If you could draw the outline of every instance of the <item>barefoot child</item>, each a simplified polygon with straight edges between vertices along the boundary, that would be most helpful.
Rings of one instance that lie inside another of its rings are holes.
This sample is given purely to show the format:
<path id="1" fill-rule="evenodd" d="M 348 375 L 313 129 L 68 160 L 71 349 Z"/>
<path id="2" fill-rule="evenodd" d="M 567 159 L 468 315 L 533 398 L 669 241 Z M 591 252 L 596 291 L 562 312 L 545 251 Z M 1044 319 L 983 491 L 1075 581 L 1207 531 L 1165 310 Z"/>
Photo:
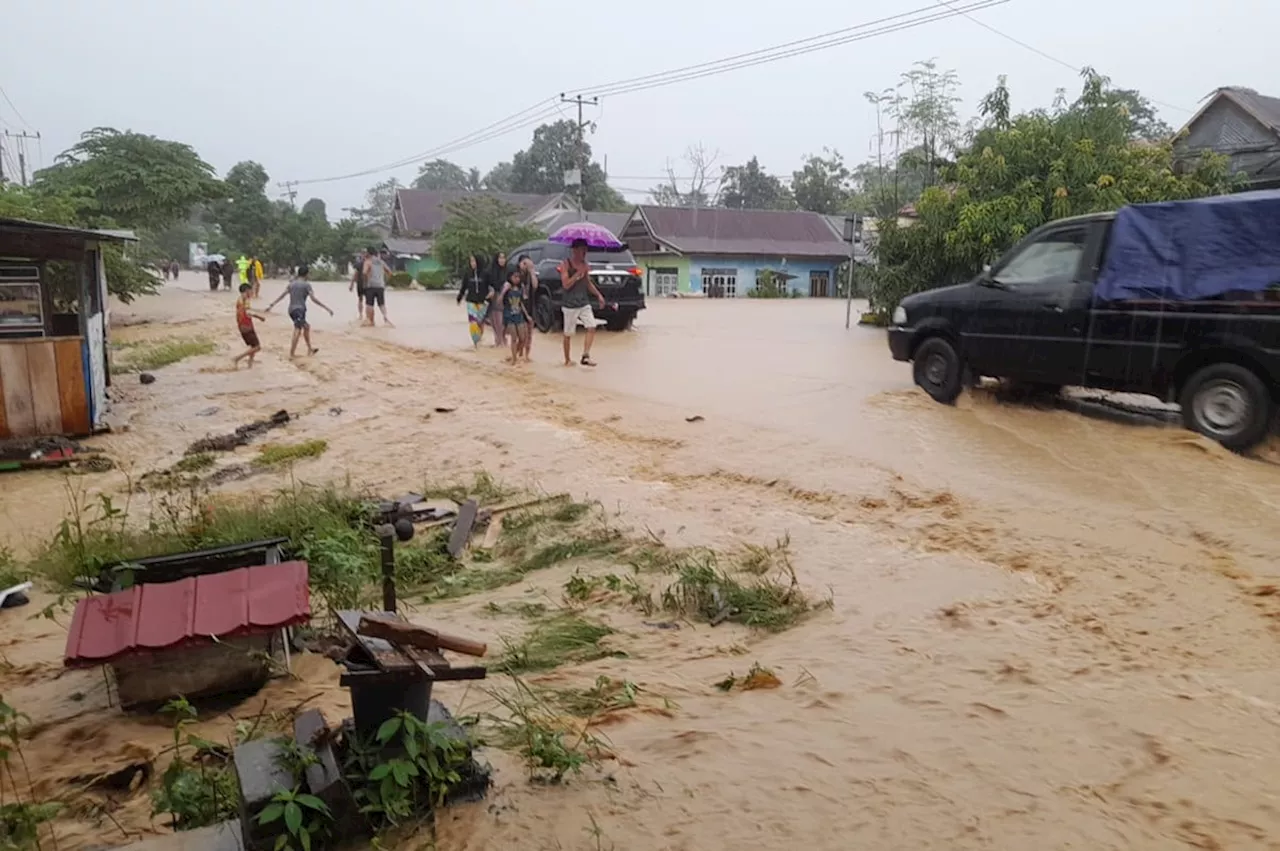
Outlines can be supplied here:
<path id="1" fill-rule="evenodd" d="M 511 356 L 506 362 L 516 364 L 526 352 L 527 339 L 530 333 L 530 319 L 525 306 L 521 272 L 519 268 L 513 268 L 508 275 L 508 279 L 501 291 L 499 299 L 500 306 L 496 308 L 502 311 L 503 325 L 510 337 Z"/>
<path id="2" fill-rule="evenodd" d="M 300 265 L 297 270 L 297 277 L 289 283 L 285 291 L 267 308 L 267 312 L 287 296 L 289 300 L 288 314 L 294 326 L 290 350 L 290 358 L 295 357 L 300 336 L 305 340 L 309 355 L 314 355 L 319 350 L 312 345 L 309 323 L 306 316 L 308 298 L 333 316 L 333 311 L 321 302 L 315 295 L 311 283 L 306 279 L 310 269 L 305 265 Z"/>
<path id="3" fill-rule="evenodd" d="M 255 318 L 263 322 L 267 318 L 262 315 L 251 313 L 249 309 L 252 292 L 252 287 L 248 283 L 240 285 L 240 296 L 236 304 L 236 320 L 242 339 L 249 348 L 244 352 L 236 356 L 233 360 L 233 364 L 237 369 L 240 360 L 247 359 L 249 369 L 253 367 L 255 355 L 261 351 L 260 342 L 253 323 Z"/>

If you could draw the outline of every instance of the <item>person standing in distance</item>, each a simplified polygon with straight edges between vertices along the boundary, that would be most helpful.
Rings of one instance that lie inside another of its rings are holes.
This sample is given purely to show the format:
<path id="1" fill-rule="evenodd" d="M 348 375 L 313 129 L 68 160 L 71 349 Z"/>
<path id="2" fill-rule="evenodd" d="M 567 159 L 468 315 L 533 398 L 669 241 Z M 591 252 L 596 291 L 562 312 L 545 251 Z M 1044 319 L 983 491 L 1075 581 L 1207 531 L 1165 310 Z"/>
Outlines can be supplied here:
<path id="1" fill-rule="evenodd" d="M 602 310 L 606 304 L 603 297 L 590 278 L 590 265 L 586 258 L 588 247 L 587 240 L 575 239 L 571 246 L 571 256 L 559 264 L 558 269 L 562 283 L 563 299 L 562 309 L 564 318 L 563 343 L 564 366 L 572 366 L 571 344 L 577 325 L 581 324 L 588 330 L 580 363 L 585 366 L 597 366 L 589 355 L 596 335 L 596 320 L 590 303 L 592 295 L 597 299 Z"/>
<path id="2" fill-rule="evenodd" d="M 357 319 L 362 318 L 364 311 L 365 292 L 364 277 L 364 265 L 369 255 L 367 250 L 361 250 L 355 260 L 352 279 L 349 286 L 349 293 L 353 288 L 357 295 Z"/>
<path id="3" fill-rule="evenodd" d="M 390 269 L 374 247 L 368 247 L 363 265 L 365 292 L 366 320 L 363 324 L 370 326 L 375 326 L 374 309 L 375 305 L 380 308 L 384 323 L 388 327 L 395 327 L 388 318 L 385 300 L 386 277 Z"/>
<path id="4" fill-rule="evenodd" d="M 290 350 L 290 358 L 295 357 L 300 336 L 305 340 L 309 355 L 315 355 L 319 350 L 312 345 L 311 329 L 306 316 L 308 298 L 333 316 L 334 312 L 320 301 L 315 295 L 312 285 L 307 279 L 310 270 L 305 264 L 297 267 L 296 278 L 290 281 L 285 291 L 273 302 L 267 308 L 265 312 L 270 312 L 273 307 L 287 296 L 289 300 L 288 314 L 294 326 Z"/>

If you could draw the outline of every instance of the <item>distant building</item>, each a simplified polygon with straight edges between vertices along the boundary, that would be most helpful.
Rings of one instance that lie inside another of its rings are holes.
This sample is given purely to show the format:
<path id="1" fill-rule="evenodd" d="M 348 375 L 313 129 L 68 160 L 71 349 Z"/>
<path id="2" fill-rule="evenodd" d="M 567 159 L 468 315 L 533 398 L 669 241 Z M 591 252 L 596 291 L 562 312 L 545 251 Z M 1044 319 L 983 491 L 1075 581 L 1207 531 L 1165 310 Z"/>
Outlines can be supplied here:
<path id="1" fill-rule="evenodd" d="M 434 237 L 449 215 L 448 204 L 470 196 L 487 196 L 506 203 L 517 209 L 521 223 L 545 229 L 547 222 L 571 210 L 572 206 L 563 193 L 537 194 L 399 189 L 396 194 L 389 236 L 384 239 L 384 247 L 393 255 L 395 268 L 416 275 L 418 271 L 440 269 L 432 254 Z"/>
<path id="2" fill-rule="evenodd" d="M 661 296 L 679 293 L 699 294 L 714 298 L 746 297 L 766 271 L 783 278 L 789 292 L 814 297 L 835 296 L 837 289 L 836 270 L 849 259 L 849 245 L 842 239 L 842 223 L 838 228 L 825 216 L 812 212 L 640 206 L 631 214 L 619 238 L 626 242 L 645 272 L 645 295 Z"/>
<path id="3" fill-rule="evenodd" d="M 1233 171 L 1245 177 L 1247 189 L 1280 188 L 1280 98 L 1262 95 L 1251 89 L 1240 87 L 1223 87 L 1213 93 L 1200 109 L 1175 137 L 1174 148 L 1176 160 L 1184 164 L 1208 150 L 1229 157 Z"/>

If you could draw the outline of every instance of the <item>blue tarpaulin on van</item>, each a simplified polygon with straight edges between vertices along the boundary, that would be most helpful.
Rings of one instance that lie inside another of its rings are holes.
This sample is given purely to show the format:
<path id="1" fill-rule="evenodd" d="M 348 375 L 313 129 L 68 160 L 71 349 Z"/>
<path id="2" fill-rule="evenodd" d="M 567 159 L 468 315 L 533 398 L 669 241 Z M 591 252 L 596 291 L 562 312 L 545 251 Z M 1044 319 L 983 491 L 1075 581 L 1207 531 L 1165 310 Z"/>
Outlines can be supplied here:
<path id="1" fill-rule="evenodd" d="M 1230 292 L 1259 292 L 1280 284 L 1280 190 L 1266 190 L 1193 200 L 1134 205 L 1120 209 L 1113 224 L 1104 261 L 1095 289 L 1095 298 L 1104 301 L 1144 299 L 1193 300 L 1211 298 Z"/>

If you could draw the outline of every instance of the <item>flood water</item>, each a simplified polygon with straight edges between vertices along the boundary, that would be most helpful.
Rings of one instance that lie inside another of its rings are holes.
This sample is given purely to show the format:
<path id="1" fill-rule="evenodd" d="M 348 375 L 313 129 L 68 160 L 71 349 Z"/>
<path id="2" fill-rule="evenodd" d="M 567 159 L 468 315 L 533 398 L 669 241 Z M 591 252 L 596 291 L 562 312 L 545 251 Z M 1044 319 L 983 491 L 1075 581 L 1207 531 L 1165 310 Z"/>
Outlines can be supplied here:
<path id="1" fill-rule="evenodd" d="M 942 407 L 912 386 L 909 365 L 892 362 L 881 330 L 845 327 L 842 301 L 653 300 L 631 332 L 597 336 L 594 369 L 560 366 L 559 335 L 535 335 L 532 366 L 508 367 L 494 350 L 471 351 L 464 312 L 449 293 L 388 293 L 394 328 L 360 329 L 346 284 L 318 283 L 317 294 L 338 316 L 310 308 L 319 355 L 288 361 L 289 324 L 280 307 L 258 328 L 266 349 L 252 374 L 225 365 L 236 346 L 230 296 L 189 275 L 159 298 L 116 308 L 123 337 L 207 334 L 224 344 L 217 356 L 167 367 L 147 389 L 122 379 L 117 394 L 130 426 L 103 443 L 133 473 L 173 463 L 189 441 L 284 407 L 299 415 L 280 439 L 325 438 L 329 452 L 279 478 L 251 480 L 231 490 L 347 476 L 382 493 L 482 467 L 517 486 L 593 499 L 621 525 L 671 543 L 726 547 L 790 539 L 794 568 L 806 592 L 832 606 L 780 635 L 690 624 L 662 631 L 626 607 L 594 607 L 626 655 L 546 673 L 540 683 L 588 685 L 599 675 L 628 678 L 667 702 L 665 710 L 625 713 L 606 729 L 615 759 L 604 774 L 549 788 L 530 785 L 506 756 L 494 753 L 499 781 L 487 803 L 453 810 L 440 820 L 440 849 L 671 849 L 744 848 L 1131 849 L 1280 847 L 1280 589 L 1276 526 L 1280 481 L 1274 446 L 1241 458 L 1156 417 L 1117 417 L 1108 406 L 1006 404 L 984 387 Z M 100 677 L 79 680 L 79 704 L 60 696 L 58 627 L 33 620 L 28 641 L 10 640 L 5 686 L 28 712 L 85 713 L 101 699 Z M 72 741 L 85 759 L 107 764 L 127 753 L 163 747 L 169 731 L 99 710 L 39 736 L 26 758 L 54 762 Z M 528 625 L 494 618 L 485 606 L 537 599 L 557 606 L 574 564 L 531 575 L 526 583 L 418 611 L 438 627 L 496 641 Z M 49 526 L 63 491 L 56 479 L 20 474 L 0 494 L 0 523 L 8 536 Z M 310 659 L 288 697 L 316 690 L 332 720 L 347 710 L 326 661 Z M 778 690 L 724 694 L 711 684 L 758 661 L 782 678 Z M 458 712 L 484 708 L 483 695 L 458 684 L 437 691 Z M 114 814 L 128 828 L 147 824 L 145 800 Z"/>

